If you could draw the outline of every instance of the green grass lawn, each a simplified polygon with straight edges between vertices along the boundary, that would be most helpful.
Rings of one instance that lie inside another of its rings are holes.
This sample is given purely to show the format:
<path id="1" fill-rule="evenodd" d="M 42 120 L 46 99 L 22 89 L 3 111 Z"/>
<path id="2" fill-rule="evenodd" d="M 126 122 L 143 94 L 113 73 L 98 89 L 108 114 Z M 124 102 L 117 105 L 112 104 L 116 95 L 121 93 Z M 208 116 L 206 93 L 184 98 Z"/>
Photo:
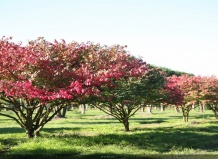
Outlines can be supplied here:
<path id="1" fill-rule="evenodd" d="M 0 158 L 29 158 L 33 155 L 41 159 L 43 155 L 47 158 L 97 158 L 165 158 L 185 158 L 189 157 L 206 158 L 218 158 L 218 122 L 213 116 L 212 111 L 208 110 L 203 113 L 201 113 L 196 110 L 190 112 L 190 119 L 188 123 L 184 123 L 182 119 L 182 114 L 169 110 L 162 112 L 158 110 L 154 110 L 152 115 L 148 115 L 145 113 L 138 111 L 130 120 L 130 132 L 125 132 L 123 125 L 113 118 L 95 109 L 89 109 L 84 116 L 77 110 L 67 112 L 67 118 L 53 120 L 45 126 L 41 133 L 41 138 L 26 139 L 25 132 L 14 121 L 1 116 L 0 117 Z"/>

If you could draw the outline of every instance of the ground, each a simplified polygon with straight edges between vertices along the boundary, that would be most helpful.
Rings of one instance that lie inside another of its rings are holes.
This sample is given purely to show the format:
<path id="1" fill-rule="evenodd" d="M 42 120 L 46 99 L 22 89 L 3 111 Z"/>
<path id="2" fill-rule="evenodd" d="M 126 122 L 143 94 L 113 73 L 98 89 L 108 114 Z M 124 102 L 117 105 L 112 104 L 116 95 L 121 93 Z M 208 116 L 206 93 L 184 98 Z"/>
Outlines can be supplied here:
<path id="1" fill-rule="evenodd" d="M 38 158 L 42 159 L 42 156 L 51 157 L 52 159 L 57 158 L 111 158 L 175 158 L 176 156 L 180 158 L 190 158 L 198 156 L 197 158 L 211 158 L 217 158 L 218 154 L 218 121 L 215 119 L 211 110 L 207 110 L 203 113 L 199 112 L 197 109 L 190 112 L 190 122 L 184 123 L 182 119 L 182 114 L 173 111 L 168 109 L 162 113 L 159 109 L 153 111 L 153 115 L 148 115 L 143 112 L 137 112 L 130 120 L 130 132 L 125 132 L 123 125 L 113 118 L 96 109 L 89 109 L 83 116 L 78 110 L 68 111 L 66 118 L 61 118 L 55 119 L 46 125 L 41 133 L 41 137 L 33 139 L 26 139 L 25 133 L 23 129 L 13 121 L 4 117 L 0 117 L 0 149 L 2 156 L 9 158 L 10 156 L 20 158 L 29 158 L 33 155 Z"/>

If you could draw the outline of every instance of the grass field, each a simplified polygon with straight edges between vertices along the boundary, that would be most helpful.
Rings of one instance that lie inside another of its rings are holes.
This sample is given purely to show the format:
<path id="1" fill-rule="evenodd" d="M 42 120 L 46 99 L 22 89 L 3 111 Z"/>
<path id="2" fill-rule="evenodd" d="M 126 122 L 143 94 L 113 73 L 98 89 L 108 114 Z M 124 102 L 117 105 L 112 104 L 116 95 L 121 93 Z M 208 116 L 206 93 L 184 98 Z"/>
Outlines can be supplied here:
<path id="1" fill-rule="evenodd" d="M 148 115 L 145 113 L 138 111 L 130 120 L 130 132 L 125 132 L 123 125 L 113 118 L 96 109 L 89 110 L 83 115 L 77 110 L 67 112 L 67 118 L 59 119 L 55 119 L 46 125 L 41 133 L 41 137 L 28 140 L 26 138 L 24 130 L 19 127 L 14 121 L 1 116 L 0 117 L 0 158 L 29 158 L 33 157 L 42 159 L 43 156 L 54 159 L 57 158 L 64 158 L 68 159 L 75 158 L 99 158 L 103 159 L 114 158 L 185 158 L 218 158 L 218 122 L 213 116 L 212 111 L 208 110 L 203 113 L 193 110 L 190 113 L 190 118 L 189 123 L 184 123 L 182 119 L 182 114 L 176 113 L 172 110 L 166 110 L 165 112 L 161 112 L 158 110 L 154 110 L 152 115 Z"/>

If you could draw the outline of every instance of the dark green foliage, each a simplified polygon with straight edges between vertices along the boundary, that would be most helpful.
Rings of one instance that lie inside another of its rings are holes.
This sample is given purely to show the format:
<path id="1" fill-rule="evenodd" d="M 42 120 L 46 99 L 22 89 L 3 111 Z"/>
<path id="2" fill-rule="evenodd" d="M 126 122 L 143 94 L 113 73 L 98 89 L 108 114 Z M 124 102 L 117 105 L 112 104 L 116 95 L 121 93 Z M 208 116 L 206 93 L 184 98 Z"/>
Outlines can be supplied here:
<path id="1" fill-rule="evenodd" d="M 194 74 L 180 71 L 170 69 L 165 67 L 161 67 L 153 65 L 151 65 L 151 67 L 158 68 L 159 68 L 165 72 L 167 77 L 174 75 L 179 76 L 184 75 L 182 74 L 187 74 L 191 76 L 194 76 Z"/>
<path id="2" fill-rule="evenodd" d="M 161 69 L 153 67 L 154 66 L 148 65 L 149 69 L 149 70 L 145 77 L 142 78 L 140 85 L 143 88 L 145 93 L 144 94 L 141 99 L 146 105 L 151 104 L 159 104 L 164 97 L 163 90 L 162 92 L 163 87 L 166 83 L 166 74 Z"/>
<path id="3" fill-rule="evenodd" d="M 119 80 L 115 80 L 114 83 L 117 87 L 111 88 L 107 88 L 107 87 L 101 90 L 101 94 L 102 100 L 96 100 L 96 101 L 100 102 L 96 104 L 96 107 L 119 120 L 122 124 L 123 123 L 126 131 L 129 131 L 129 121 L 128 123 L 129 118 L 135 114 L 137 110 L 138 110 L 143 106 L 151 104 L 155 104 L 160 103 L 164 96 L 161 91 L 163 87 L 166 82 L 165 73 L 159 69 L 157 68 L 152 67 L 149 65 L 147 65 L 148 70 L 145 74 L 140 77 L 137 77 L 123 78 Z"/>

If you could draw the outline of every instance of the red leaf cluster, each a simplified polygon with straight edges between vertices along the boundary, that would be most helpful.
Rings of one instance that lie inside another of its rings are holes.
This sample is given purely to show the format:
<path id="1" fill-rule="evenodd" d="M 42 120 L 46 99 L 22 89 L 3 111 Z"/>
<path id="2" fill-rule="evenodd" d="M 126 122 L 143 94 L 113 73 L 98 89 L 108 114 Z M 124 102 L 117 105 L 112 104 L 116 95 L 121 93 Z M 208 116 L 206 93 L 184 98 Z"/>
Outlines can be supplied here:
<path id="1" fill-rule="evenodd" d="M 80 98 L 84 96 L 97 95 L 100 91 L 100 87 L 104 85 L 114 87 L 113 80 L 117 79 L 133 77 L 138 77 L 146 72 L 147 68 L 144 62 L 140 59 L 135 58 L 125 51 L 124 47 L 118 45 L 114 46 L 102 46 L 98 44 L 94 44 L 90 42 L 86 43 L 80 43 L 74 42 L 67 44 L 63 39 L 60 43 L 56 40 L 52 43 L 47 41 L 43 38 L 38 38 L 37 40 L 31 41 L 25 46 L 11 42 L 11 38 L 2 38 L 0 41 L 0 92 L 5 96 L 32 99 L 38 99 L 44 101 L 62 99 L 67 99 Z"/>
<path id="2" fill-rule="evenodd" d="M 218 101 L 218 79 L 214 76 L 209 77 L 195 76 L 181 75 L 183 76 L 176 76 L 168 77 L 167 79 L 168 83 L 167 81 L 166 89 L 170 95 L 170 101 L 177 105 L 181 105 L 190 104 L 190 103 L 194 104 L 198 102 L 213 102 Z"/>

